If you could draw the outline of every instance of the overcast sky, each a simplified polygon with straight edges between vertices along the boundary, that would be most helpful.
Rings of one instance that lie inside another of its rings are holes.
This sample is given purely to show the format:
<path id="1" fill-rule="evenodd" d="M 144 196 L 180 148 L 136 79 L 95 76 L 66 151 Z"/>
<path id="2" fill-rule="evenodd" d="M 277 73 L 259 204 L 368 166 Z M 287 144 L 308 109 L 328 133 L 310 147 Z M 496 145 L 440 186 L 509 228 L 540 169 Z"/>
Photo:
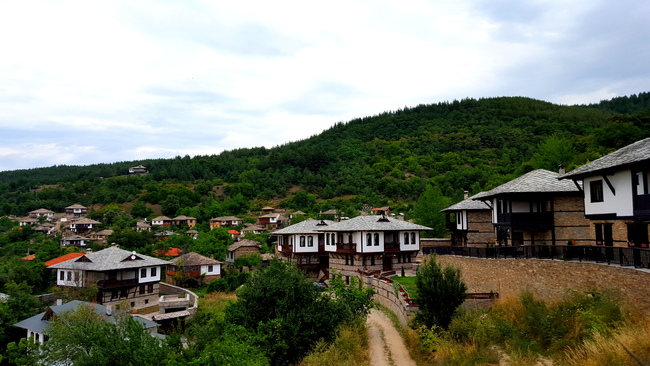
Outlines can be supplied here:
<path id="1" fill-rule="evenodd" d="M 0 171 L 66 164 L 77 165 L 185 155 L 208 155 L 242 147 L 264 146 L 271 147 L 317 134 L 339 122 L 409 106 L 466 98 L 525 96 L 561 104 L 583 104 L 650 90 L 650 1 L 638 0 L 489 0 L 255 1 L 138 1 L 38 1 L 0 1 Z"/>

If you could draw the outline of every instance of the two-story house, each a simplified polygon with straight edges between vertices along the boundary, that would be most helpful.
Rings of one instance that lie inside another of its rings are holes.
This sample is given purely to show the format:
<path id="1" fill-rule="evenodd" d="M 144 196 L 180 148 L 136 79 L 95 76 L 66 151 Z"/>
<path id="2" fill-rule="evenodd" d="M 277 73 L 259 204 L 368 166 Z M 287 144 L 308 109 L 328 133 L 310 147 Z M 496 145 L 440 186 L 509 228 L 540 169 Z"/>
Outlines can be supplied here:
<path id="1" fill-rule="evenodd" d="M 210 227 L 211 231 L 212 230 L 219 227 L 230 227 L 242 225 L 243 221 L 243 219 L 232 216 L 223 216 L 221 217 L 211 218 L 209 223 Z"/>
<path id="2" fill-rule="evenodd" d="M 538 169 L 527 173 L 480 195 L 477 199 L 482 201 L 491 207 L 492 217 L 492 222 L 496 230 L 496 241 L 497 245 L 502 245 L 569 244 L 589 244 L 589 222 L 584 218 L 582 206 L 582 193 L 579 186 L 568 180 L 560 181 L 558 173 L 542 169 Z"/>
<path id="3" fill-rule="evenodd" d="M 97 228 L 97 226 L 103 224 L 100 222 L 89 218 L 84 217 L 76 219 L 73 219 L 69 226 L 70 231 L 77 233 L 88 233 L 93 230 Z"/>
<path id="4" fill-rule="evenodd" d="M 112 304 L 126 301 L 131 307 L 136 309 L 157 304 L 162 270 L 170 262 L 114 247 L 111 247 L 100 251 L 87 253 L 77 258 L 48 266 L 47 268 L 56 270 L 56 285 L 63 287 L 81 287 L 96 285 L 98 289 L 96 301 L 100 304 Z"/>
<path id="5" fill-rule="evenodd" d="M 159 216 L 152 219 L 151 224 L 153 226 L 170 226 L 173 224 L 173 220 L 170 218 L 166 216 Z"/>
<path id="6" fill-rule="evenodd" d="M 648 223 L 650 216 L 650 137 L 629 145 L 560 176 L 559 178 L 567 182 L 573 181 L 578 186 L 584 187 L 584 216 L 590 220 L 592 244 L 608 246 L 624 246 L 649 247 Z"/>
<path id="7" fill-rule="evenodd" d="M 50 221 L 54 219 L 54 212 L 50 210 L 43 208 L 42 208 L 35 210 L 31 211 L 28 213 L 28 217 L 37 219 L 43 216 L 46 220 Z"/>
<path id="8" fill-rule="evenodd" d="M 450 206 L 440 211 L 446 214 L 446 227 L 450 235 L 451 241 L 451 245 L 458 246 L 484 246 L 488 244 L 494 244 L 495 240 L 495 230 L 492 224 L 492 211 L 490 206 L 483 201 L 477 200 L 483 193 L 480 193 L 471 197 L 465 192 L 464 200 Z"/>
<path id="9" fill-rule="evenodd" d="M 84 301 L 74 300 L 64 304 L 59 300 L 56 305 L 50 306 L 43 312 L 14 324 L 13 326 L 26 330 L 26 336 L 38 343 L 44 343 L 47 339 L 45 332 L 51 322 L 56 316 L 68 311 L 73 311 L 83 307 L 87 307 L 91 309 L 106 321 L 113 323 L 116 321 L 117 312 L 108 305 L 107 306 L 85 302 Z M 132 315 L 136 321 L 140 323 L 143 328 L 149 331 L 152 335 L 157 334 L 157 323 L 141 317 Z"/>
<path id="10" fill-rule="evenodd" d="M 172 219 L 173 225 L 179 226 L 179 227 L 183 226 L 187 226 L 191 229 L 195 227 L 197 223 L 197 219 L 194 217 L 187 216 L 183 215 L 181 215 Z"/>
<path id="11" fill-rule="evenodd" d="M 202 283 L 207 284 L 217 278 L 221 277 L 221 266 L 223 263 L 212 258 L 209 258 L 194 252 L 190 252 L 181 255 L 171 260 L 171 263 L 166 266 L 168 278 L 177 284 L 191 287 L 198 286 Z"/>
<path id="12" fill-rule="evenodd" d="M 278 252 L 285 258 L 295 261 L 306 270 L 318 275 L 320 280 L 332 270 L 340 271 L 344 276 L 354 276 L 357 270 L 364 268 L 371 271 L 391 271 L 403 268 L 411 269 L 411 265 L 420 249 L 420 232 L 430 230 L 432 228 L 388 217 L 384 215 L 370 215 L 357 217 L 339 222 L 324 220 L 307 220 L 276 231 L 271 234 L 278 237 Z"/>
<path id="13" fill-rule="evenodd" d="M 66 216 L 71 217 L 85 217 L 88 213 L 88 208 L 79 204 L 75 204 L 65 208 L 65 210 Z"/>

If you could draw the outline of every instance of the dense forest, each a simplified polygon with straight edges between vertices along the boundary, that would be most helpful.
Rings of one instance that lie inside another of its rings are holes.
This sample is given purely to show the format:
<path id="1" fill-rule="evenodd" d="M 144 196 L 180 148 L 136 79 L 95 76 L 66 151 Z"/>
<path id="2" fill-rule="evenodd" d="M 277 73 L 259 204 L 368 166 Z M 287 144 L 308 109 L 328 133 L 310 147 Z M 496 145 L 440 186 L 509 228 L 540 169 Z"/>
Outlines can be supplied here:
<path id="1" fill-rule="evenodd" d="M 25 215 L 28 211 L 44 207 L 59 212 L 68 205 L 78 202 L 87 206 L 143 202 L 152 205 L 162 205 L 164 214 L 173 215 L 188 207 L 193 207 L 192 216 L 204 219 L 222 214 L 240 214 L 261 202 L 272 201 L 309 212 L 327 205 L 340 209 L 359 210 L 364 204 L 372 206 L 390 204 L 406 212 L 429 184 L 453 201 L 460 199 L 463 189 L 475 193 L 495 186 L 535 168 L 555 169 L 563 163 L 569 170 L 632 142 L 650 135 L 650 92 L 616 98 L 591 105 L 563 106 L 522 97 L 471 99 L 410 107 L 336 124 L 321 134 L 272 148 L 259 147 L 226 151 L 218 155 L 156 159 L 84 166 L 64 166 L 0 172 L 0 215 Z M 128 167 L 141 164 L 148 168 L 151 174 L 127 178 Z"/>

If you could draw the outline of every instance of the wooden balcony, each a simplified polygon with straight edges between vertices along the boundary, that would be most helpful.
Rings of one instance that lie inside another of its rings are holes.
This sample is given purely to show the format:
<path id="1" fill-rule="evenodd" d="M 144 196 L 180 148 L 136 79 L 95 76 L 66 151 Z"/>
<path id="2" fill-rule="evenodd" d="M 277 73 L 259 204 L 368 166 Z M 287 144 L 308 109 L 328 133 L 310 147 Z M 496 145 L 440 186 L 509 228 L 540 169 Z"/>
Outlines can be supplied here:
<path id="1" fill-rule="evenodd" d="M 497 214 L 497 224 L 509 226 L 514 230 L 550 230 L 553 226 L 553 212 L 523 212 L 519 213 L 513 213 Z"/>
<path id="2" fill-rule="evenodd" d="M 395 242 L 389 243 L 390 242 L 385 242 L 384 245 L 384 251 L 387 252 L 399 252 L 400 250 L 400 244 L 399 242 Z"/>
<path id="3" fill-rule="evenodd" d="M 138 279 L 131 279 L 127 280 L 101 280 L 97 282 L 97 285 L 99 289 L 110 289 L 117 288 L 134 286 L 138 284 Z"/>
<path id="4" fill-rule="evenodd" d="M 293 253 L 293 250 L 291 245 L 287 244 L 282 244 L 280 247 L 280 252 L 286 255 L 289 255 Z"/>
<path id="5" fill-rule="evenodd" d="M 357 251 L 357 244 L 355 243 L 338 243 L 336 244 L 337 248 L 336 252 L 338 253 L 349 254 L 355 254 Z"/>

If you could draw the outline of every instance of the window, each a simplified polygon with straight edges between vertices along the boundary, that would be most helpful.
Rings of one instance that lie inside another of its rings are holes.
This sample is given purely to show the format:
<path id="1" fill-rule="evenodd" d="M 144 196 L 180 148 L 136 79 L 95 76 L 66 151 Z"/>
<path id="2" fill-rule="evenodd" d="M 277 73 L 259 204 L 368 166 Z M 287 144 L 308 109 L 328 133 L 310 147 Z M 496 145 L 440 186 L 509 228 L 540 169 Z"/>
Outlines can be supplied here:
<path id="1" fill-rule="evenodd" d="M 213 270 L 213 265 L 209 265 L 207 271 L 209 272 L 213 272 L 214 268 Z"/>
<path id="2" fill-rule="evenodd" d="M 154 292 L 153 291 L 153 284 L 149 284 L 147 288 L 147 292 L 150 293 Z"/>
<path id="3" fill-rule="evenodd" d="M 148 298 L 147 300 L 146 298 L 144 301 L 144 304 L 148 304 L 149 302 Z"/>
<path id="4" fill-rule="evenodd" d="M 72 281 L 72 273 L 73 272 L 69 271 L 67 273 L 67 281 Z"/>
<path id="5" fill-rule="evenodd" d="M 379 235 L 380 234 L 376 233 L 374 235 L 374 244 L 375 246 L 379 246 Z"/>
<path id="6" fill-rule="evenodd" d="M 140 273 L 140 277 L 142 278 L 146 278 L 147 276 L 146 272 L 146 268 L 142 268 Z"/>
<path id="7" fill-rule="evenodd" d="M 331 241 L 332 245 L 336 244 L 335 235 L 333 232 L 331 235 Z"/>
<path id="8" fill-rule="evenodd" d="M 590 194 L 591 202 L 603 202 L 604 200 L 603 189 L 603 181 L 601 180 L 597 180 L 595 181 L 591 181 L 590 184 Z"/>
<path id="9" fill-rule="evenodd" d="M 372 244 L 372 236 L 369 232 L 367 235 L 366 233 L 366 244 L 367 246 L 371 246 Z"/>
<path id="10" fill-rule="evenodd" d="M 305 247 L 305 236 L 300 236 L 300 247 Z"/>
<path id="11" fill-rule="evenodd" d="M 327 245 L 331 244 L 330 243 L 330 238 L 329 234 L 325 234 L 326 244 Z"/>
<path id="12" fill-rule="evenodd" d="M 407 245 L 409 244 L 409 235 L 408 233 L 404 233 L 404 244 Z"/>
<path id="13" fill-rule="evenodd" d="M 141 295 L 145 293 L 145 287 L 144 285 L 140 285 L 139 288 L 139 294 Z"/>
<path id="14" fill-rule="evenodd" d="M 157 267 L 153 267 L 152 269 L 151 267 L 151 277 L 156 277 L 157 275 Z"/>
<path id="15" fill-rule="evenodd" d="M 307 239 L 307 243 L 308 247 L 313 247 L 313 236 L 308 236 Z"/>
<path id="16" fill-rule="evenodd" d="M 411 244 L 416 244 L 416 235 L 413 231 L 411 234 Z"/>
<path id="17" fill-rule="evenodd" d="M 370 263 L 373 267 L 375 264 L 375 256 L 373 256 L 375 255 L 371 256 L 371 259 Z"/>
<path id="18" fill-rule="evenodd" d="M 65 272 L 63 271 L 59 271 L 60 275 L 60 280 L 63 281 L 65 280 Z"/>

